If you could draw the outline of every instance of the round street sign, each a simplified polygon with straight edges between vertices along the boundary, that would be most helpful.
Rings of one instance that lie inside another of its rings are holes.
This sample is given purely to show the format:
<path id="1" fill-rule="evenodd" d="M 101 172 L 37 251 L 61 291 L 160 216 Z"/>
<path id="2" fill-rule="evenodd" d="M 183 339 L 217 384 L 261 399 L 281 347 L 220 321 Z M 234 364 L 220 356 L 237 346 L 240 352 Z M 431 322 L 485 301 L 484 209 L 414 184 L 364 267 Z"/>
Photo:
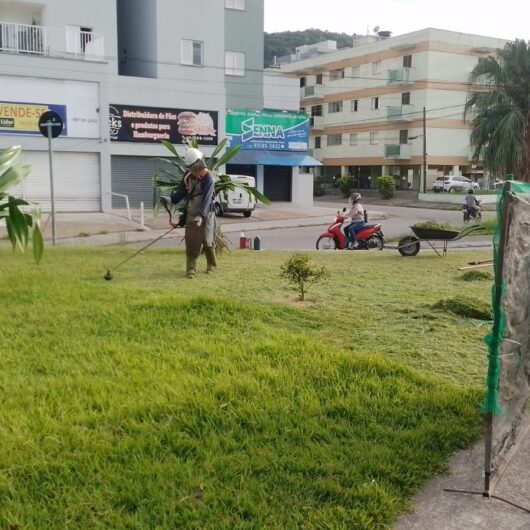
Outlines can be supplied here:
<path id="1" fill-rule="evenodd" d="M 61 116 L 57 112 L 51 111 L 47 111 L 40 116 L 38 123 L 39 129 L 41 133 L 44 137 L 48 137 L 49 133 L 48 130 L 51 129 L 51 137 L 54 138 L 58 137 L 61 133 L 63 129 L 63 121 Z"/>

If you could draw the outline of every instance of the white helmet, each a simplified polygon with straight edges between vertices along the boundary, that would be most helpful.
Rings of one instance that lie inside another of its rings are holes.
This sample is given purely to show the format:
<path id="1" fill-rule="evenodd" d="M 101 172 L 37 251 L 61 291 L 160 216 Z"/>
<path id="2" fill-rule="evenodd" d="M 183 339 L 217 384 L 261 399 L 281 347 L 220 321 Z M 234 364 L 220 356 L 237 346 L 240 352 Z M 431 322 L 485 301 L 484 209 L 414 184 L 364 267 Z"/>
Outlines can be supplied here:
<path id="1" fill-rule="evenodd" d="M 188 168 L 192 166 L 198 162 L 201 161 L 203 162 L 204 156 L 202 152 L 198 149 L 194 148 L 189 148 L 186 153 L 184 157 L 184 162 L 186 166 Z"/>

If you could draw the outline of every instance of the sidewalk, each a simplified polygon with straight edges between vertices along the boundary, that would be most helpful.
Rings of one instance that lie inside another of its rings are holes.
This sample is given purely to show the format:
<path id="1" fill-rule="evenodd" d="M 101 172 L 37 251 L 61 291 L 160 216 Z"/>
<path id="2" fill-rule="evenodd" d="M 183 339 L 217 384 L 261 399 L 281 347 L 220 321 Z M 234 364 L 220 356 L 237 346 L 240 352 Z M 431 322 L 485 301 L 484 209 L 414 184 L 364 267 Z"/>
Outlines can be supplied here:
<path id="1" fill-rule="evenodd" d="M 138 210 L 131 210 L 131 221 L 126 210 L 115 210 L 111 213 L 60 213 L 56 215 L 56 239 L 58 245 L 83 246 L 99 246 L 147 241 L 151 240 L 162 235 L 170 229 L 167 214 L 162 208 L 155 219 L 151 210 L 146 210 L 143 226 L 140 221 L 142 213 Z M 276 202 L 270 205 L 259 204 L 251 217 L 246 218 L 239 214 L 229 214 L 217 219 L 225 233 L 259 231 L 268 229 L 323 225 L 329 224 L 338 211 L 348 205 L 348 201 L 339 195 L 335 194 L 314 198 L 314 205 L 310 207 L 300 207 L 288 202 Z M 363 201 L 369 212 L 371 221 L 383 220 L 388 217 L 381 211 L 377 211 L 377 206 L 399 206 L 403 207 L 445 210 L 456 210 L 455 205 L 439 203 L 429 203 L 418 201 L 416 192 L 396 192 L 395 197 L 389 200 L 382 200 L 374 190 L 363 190 Z M 45 239 L 49 241 L 52 237 L 51 217 L 49 213 L 43 213 L 42 224 Z M 478 238 L 473 238 L 474 244 L 469 240 L 461 246 L 483 246 L 484 242 L 479 242 Z M 170 238 L 183 236 L 183 229 L 175 229 L 166 237 Z M 7 243 L 5 236 L 5 228 L 0 228 L 0 244 Z"/>

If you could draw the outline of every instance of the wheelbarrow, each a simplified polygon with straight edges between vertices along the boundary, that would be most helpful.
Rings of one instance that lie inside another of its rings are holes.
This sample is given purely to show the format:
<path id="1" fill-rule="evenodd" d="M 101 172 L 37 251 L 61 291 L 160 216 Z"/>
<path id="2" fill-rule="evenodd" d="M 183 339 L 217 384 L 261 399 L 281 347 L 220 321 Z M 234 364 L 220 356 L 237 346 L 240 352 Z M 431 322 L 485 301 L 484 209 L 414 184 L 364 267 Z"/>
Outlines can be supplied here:
<path id="1" fill-rule="evenodd" d="M 402 238 L 396 247 L 400 254 L 405 257 L 411 257 L 417 255 L 420 250 L 421 242 L 427 243 L 440 257 L 447 255 L 448 242 L 456 241 L 465 237 L 478 230 L 486 229 L 479 225 L 471 225 L 459 232 L 455 231 L 431 228 L 422 228 L 414 226 L 410 227 L 414 235 L 410 235 Z M 443 241 L 442 254 L 433 246 L 432 241 Z"/>

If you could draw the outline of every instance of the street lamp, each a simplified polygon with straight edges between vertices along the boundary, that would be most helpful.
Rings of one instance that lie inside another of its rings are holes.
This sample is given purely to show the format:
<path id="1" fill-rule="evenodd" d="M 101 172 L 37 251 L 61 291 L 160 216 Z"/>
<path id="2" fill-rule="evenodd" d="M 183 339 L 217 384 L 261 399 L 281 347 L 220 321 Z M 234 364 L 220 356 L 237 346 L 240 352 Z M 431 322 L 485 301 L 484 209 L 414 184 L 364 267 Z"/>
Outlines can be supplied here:
<path id="1" fill-rule="evenodd" d="M 407 138 L 410 140 L 416 139 L 422 137 L 423 137 L 423 166 L 422 177 L 420 180 L 420 192 L 426 193 L 427 168 L 427 162 L 426 139 L 426 109 L 427 108 L 423 107 L 423 134 L 421 135 L 414 136 Z"/>

